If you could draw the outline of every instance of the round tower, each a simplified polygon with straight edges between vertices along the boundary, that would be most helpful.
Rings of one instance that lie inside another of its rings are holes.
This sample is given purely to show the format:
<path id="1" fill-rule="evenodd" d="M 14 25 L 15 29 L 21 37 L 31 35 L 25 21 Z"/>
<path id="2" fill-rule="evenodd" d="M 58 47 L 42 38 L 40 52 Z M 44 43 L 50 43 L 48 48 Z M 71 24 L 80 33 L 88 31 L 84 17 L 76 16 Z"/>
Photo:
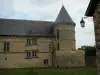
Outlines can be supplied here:
<path id="1" fill-rule="evenodd" d="M 81 65 L 84 65 L 84 53 L 85 52 L 76 50 L 76 46 L 75 35 L 75 24 L 71 18 L 68 13 L 65 9 L 63 5 L 58 16 L 55 22 L 56 24 L 54 28 L 55 38 L 56 51 L 55 52 L 55 66 L 64 67 L 74 67 L 79 65 L 79 61 L 81 60 Z M 79 55 L 80 53 L 80 57 Z"/>
<path id="2" fill-rule="evenodd" d="M 55 30 L 56 38 L 55 36 L 56 42 L 56 46 L 57 44 L 56 49 L 58 50 L 65 51 L 63 52 L 67 51 L 71 51 L 76 50 L 76 46 L 75 42 L 76 44 L 75 39 L 75 23 L 73 21 L 64 7 L 63 5 L 58 16 L 55 22 L 56 22 Z"/>

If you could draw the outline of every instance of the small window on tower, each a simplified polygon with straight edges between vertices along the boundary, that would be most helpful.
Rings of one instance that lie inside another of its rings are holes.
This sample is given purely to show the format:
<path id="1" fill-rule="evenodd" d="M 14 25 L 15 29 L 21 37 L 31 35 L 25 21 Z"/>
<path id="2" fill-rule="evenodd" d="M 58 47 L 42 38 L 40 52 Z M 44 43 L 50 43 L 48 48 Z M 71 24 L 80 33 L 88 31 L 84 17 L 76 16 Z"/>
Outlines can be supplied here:
<path id="1" fill-rule="evenodd" d="M 49 51 L 52 51 L 52 46 L 53 45 L 49 44 Z"/>
<path id="2" fill-rule="evenodd" d="M 59 51 L 59 43 L 57 43 L 57 47 Z"/>
<path id="3" fill-rule="evenodd" d="M 51 44 L 49 44 L 49 48 L 51 48 Z"/>
<path id="4" fill-rule="evenodd" d="M 59 30 L 57 28 L 57 39 L 59 39 Z"/>

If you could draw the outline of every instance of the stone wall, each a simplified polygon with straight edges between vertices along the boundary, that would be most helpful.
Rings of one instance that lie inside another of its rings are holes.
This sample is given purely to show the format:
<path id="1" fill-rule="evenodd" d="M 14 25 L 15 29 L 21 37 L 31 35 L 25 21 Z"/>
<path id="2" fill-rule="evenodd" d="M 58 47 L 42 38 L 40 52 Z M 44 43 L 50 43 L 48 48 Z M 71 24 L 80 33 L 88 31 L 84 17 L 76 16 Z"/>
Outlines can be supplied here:
<path id="1" fill-rule="evenodd" d="M 70 25 L 62 24 L 58 24 L 55 28 L 54 32 L 55 30 L 55 35 L 58 29 L 59 31 L 59 39 L 56 40 L 56 44 L 59 43 L 59 51 L 56 47 L 57 51 L 56 49 L 56 55 L 55 60 L 56 58 L 55 65 L 55 66 L 59 65 L 59 67 L 72 67 L 85 66 L 85 58 L 84 51 L 80 50 L 76 50 L 76 46 L 75 33 L 75 25 Z"/>
<path id="2" fill-rule="evenodd" d="M 8 37 L 4 36 L 6 37 L 0 37 L 0 68 L 17 68 L 32 67 L 43 67 L 50 66 L 52 65 L 51 52 L 48 51 L 50 51 L 49 48 L 49 44 L 51 44 L 51 38 L 39 37 L 37 43 L 39 44 L 36 46 L 26 46 L 26 43 L 27 37 L 10 37 L 6 36 Z M 27 51 L 34 50 L 32 51 L 36 50 L 38 51 L 37 54 L 38 57 L 34 58 L 26 59 L 26 49 Z M 5 53 L 4 50 L 4 41 L 9 41 L 10 45 L 10 51 Z M 44 63 L 44 59 L 48 59 L 48 65 L 45 65 Z"/>
<path id="3" fill-rule="evenodd" d="M 98 75 L 100 75 L 100 0 L 93 16 L 94 20 L 94 29 L 95 27 L 94 31 L 95 29 L 95 34 L 96 46 L 97 50 L 96 48 L 96 54 L 97 58 L 96 56 L 97 62 L 96 60 L 97 64 Z"/>
<path id="4" fill-rule="evenodd" d="M 7 53 L 5 54 L 0 54 L 0 68 L 22 68 L 35 67 L 46 67 L 51 66 L 50 57 L 49 58 L 49 53 L 39 53 L 37 58 L 26 59 L 25 57 L 25 53 Z M 46 66 L 44 63 L 44 59 L 48 59 L 49 61 L 49 62 Z M 8 59 L 5 59 L 6 58 Z"/>
<path id="5" fill-rule="evenodd" d="M 56 51 L 56 65 L 59 65 L 59 67 L 72 67 L 85 66 L 85 58 L 84 51 L 80 50 L 75 51 L 64 52 L 60 51 Z"/>
<path id="6" fill-rule="evenodd" d="M 64 25 L 64 24 L 60 24 L 55 27 L 55 34 L 57 32 L 57 28 L 59 30 L 59 39 L 56 40 L 56 43 L 59 43 L 59 50 L 66 52 L 68 51 L 76 50 L 76 40 L 75 40 L 75 25 L 66 25 L 66 24 Z M 56 35 L 57 35 L 57 34 Z"/>

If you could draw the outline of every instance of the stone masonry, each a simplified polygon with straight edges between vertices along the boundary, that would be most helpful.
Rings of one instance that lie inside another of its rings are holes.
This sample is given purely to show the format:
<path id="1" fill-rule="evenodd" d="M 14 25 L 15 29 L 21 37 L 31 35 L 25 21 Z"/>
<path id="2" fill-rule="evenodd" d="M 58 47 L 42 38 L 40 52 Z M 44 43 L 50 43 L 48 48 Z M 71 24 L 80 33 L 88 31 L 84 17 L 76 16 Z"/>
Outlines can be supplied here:
<path id="1" fill-rule="evenodd" d="M 93 14 L 94 24 L 94 29 L 95 27 L 94 31 L 95 29 L 95 34 L 96 46 L 97 50 L 96 48 L 96 54 L 97 58 L 96 56 L 97 61 L 97 65 L 98 75 L 100 75 L 100 0 L 95 11 L 94 16 Z"/>

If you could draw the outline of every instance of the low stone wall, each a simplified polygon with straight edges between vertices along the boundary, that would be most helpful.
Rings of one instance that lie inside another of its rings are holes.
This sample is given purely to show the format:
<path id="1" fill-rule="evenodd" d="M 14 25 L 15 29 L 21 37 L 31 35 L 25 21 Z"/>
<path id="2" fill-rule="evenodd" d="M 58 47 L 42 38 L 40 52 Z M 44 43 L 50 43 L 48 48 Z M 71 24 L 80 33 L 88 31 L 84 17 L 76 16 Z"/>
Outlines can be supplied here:
<path id="1" fill-rule="evenodd" d="M 59 67 L 72 67 L 85 66 L 85 56 L 84 51 L 80 50 L 76 50 L 78 51 L 71 51 L 64 53 L 66 52 L 62 52 L 60 51 L 56 52 L 56 65 L 59 65 Z"/>

